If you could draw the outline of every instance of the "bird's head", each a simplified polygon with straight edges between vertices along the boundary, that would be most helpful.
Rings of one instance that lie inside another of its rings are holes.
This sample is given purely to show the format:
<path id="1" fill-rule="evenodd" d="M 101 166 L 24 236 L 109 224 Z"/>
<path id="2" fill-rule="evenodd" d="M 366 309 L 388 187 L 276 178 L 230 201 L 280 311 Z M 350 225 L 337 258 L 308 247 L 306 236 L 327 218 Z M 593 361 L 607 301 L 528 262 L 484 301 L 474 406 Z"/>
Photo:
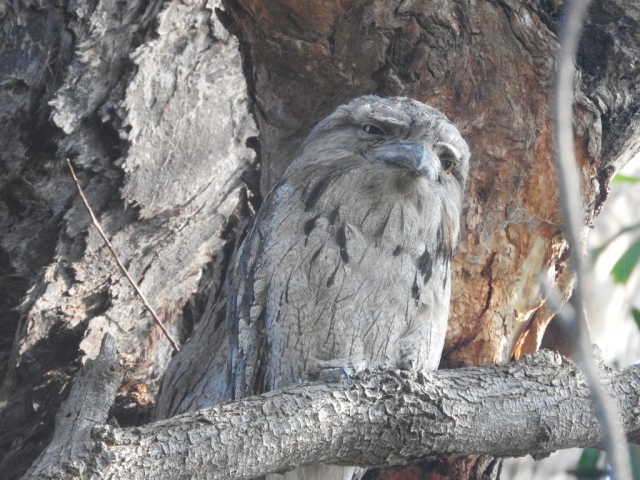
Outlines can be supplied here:
<path id="1" fill-rule="evenodd" d="M 353 159 L 355 154 L 364 161 L 379 165 L 384 168 L 399 169 L 435 184 L 446 186 L 456 186 L 463 192 L 469 168 L 469 148 L 457 129 L 440 111 L 423 103 L 407 98 L 382 98 L 374 96 L 362 96 L 341 107 L 332 114 L 320 122 L 312 131 L 304 143 L 300 161 L 307 163 L 321 163 L 325 157 L 335 161 L 337 156 Z"/>

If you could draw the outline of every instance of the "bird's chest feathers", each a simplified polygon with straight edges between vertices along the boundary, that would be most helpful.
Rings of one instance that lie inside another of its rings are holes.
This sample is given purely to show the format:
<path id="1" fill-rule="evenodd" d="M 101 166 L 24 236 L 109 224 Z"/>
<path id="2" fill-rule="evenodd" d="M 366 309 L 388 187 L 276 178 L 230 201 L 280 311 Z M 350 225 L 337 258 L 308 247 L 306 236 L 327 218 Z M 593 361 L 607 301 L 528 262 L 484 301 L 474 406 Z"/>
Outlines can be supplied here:
<path id="1" fill-rule="evenodd" d="M 397 256 L 402 252 L 418 251 L 421 255 L 425 244 L 437 242 L 437 230 L 442 228 L 443 206 L 440 197 L 425 180 L 403 171 L 391 171 L 382 176 L 376 169 L 360 170 L 326 178 L 312 183 L 300 192 L 302 202 L 297 204 L 305 206 L 305 234 L 309 235 L 316 227 L 321 226 L 334 234 L 336 242 L 343 252 L 348 254 L 349 237 L 365 243 L 368 248 L 382 249 L 392 256 Z"/>
<path id="2" fill-rule="evenodd" d="M 453 245 L 447 211 L 437 193 L 430 190 L 432 186 L 400 172 L 396 175 L 379 176 L 373 171 L 321 177 L 321 180 L 312 181 L 304 188 L 283 190 L 281 199 L 290 209 L 280 209 L 281 217 L 274 224 L 287 231 L 287 235 L 278 234 L 279 244 L 275 246 L 281 253 L 272 267 L 279 269 L 286 264 L 296 265 L 295 270 L 300 272 L 287 281 L 288 288 L 284 291 L 284 303 L 300 296 L 300 303 L 318 305 L 323 315 L 345 308 L 357 308 L 362 315 L 377 309 L 383 304 L 402 315 L 414 309 L 431 308 L 435 301 L 446 301 L 447 295 L 440 295 L 438 300 L 433 294 L 449 287 L 449 267 Z M 346 299 L 330 309 L 323 308 L 338 298 Z M 302 218 L 301 224 L 287 226 L 293 218 Z"/>
<path id="3" fill-rule="evenodd" d="M 450 235 L 445 234 L 445 210 L 438 196 L 417 181 L 399 188 L 396 178 L 382 178 L 364 175 L 343 175 L 310 182 L 306 189 L 284 188 L 277 193 L 277 200 L 282 207 L 268 223 L 274 227 L 266 242 L 264 255 L 270 265 L 263 269 L 271 300 L 267 302 L 267 326 L 274 352 L 300 349 L 300 364 L 312 358 L 319 360 L 360 355 L 369 361 L 397 363 L 409 351 L 423 351 L 413 344 L 429 345 L 440 342 L 446 325 L 449 285 Z M 424 352 L 418 355 L 420 365 L 430 364 Z M 313 344 L 304 343 L 308 337 L 315 339 Z"/>

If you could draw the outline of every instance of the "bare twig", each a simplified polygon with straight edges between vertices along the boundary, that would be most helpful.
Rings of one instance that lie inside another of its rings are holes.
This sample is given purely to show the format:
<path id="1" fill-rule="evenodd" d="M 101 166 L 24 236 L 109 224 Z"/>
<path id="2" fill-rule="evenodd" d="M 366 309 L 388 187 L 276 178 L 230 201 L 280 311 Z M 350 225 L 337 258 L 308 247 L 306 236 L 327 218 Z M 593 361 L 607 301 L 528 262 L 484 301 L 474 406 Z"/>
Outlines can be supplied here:
<path id="1" fill-rule="evenodd" d="M 154 310 L 145 297 L 136 283 L 120 260 L 113 246 L 108 239 L 85 196 L 79 182 L 71 163 L 69 159 L 66 160 L 77 188 L 79 194 L 85 207 L 90 215 L 93 223 L 107 246 L 120 270 L 127 279 L 133 288 L 135 292 L 151 315 L 154 321 L 159 327 L 170 343 L 175 352 L 180 352 L 179 346 L 165 327 Z"/>
<path id="2" fill-rule="evenodd" d="M 571 264 L 576 277 L 576 284 L 571 298 L 572 308 L 562 308 L 559 314 L 564 325 L 572 331 L 574 353 L 589 384 L 595 411 L 602 428 L 605 446 L 612 469 L 612 478 L 619 480 L 632 479 L 628 452 L 616 410 L 600 382 L 598 372 L 591 356 L 591 349 L 585 309 L 585 287 L 586 277 L 582 258 L 583 246 L 579 236 L 585 219 L 581 202 L 582 198 L 574 149 L 574 139 L 572 119 L 573 113 L 572 106 L 574 95 L 574 65 L 583 23 L 591 0 L 574 0 L 567 3 L 567 8 L 560 36 L 560 47 L 555 95 L 555 138 L 557 154 L 558 181 L 564 218 L 564 234 L 569 246 Z"/>

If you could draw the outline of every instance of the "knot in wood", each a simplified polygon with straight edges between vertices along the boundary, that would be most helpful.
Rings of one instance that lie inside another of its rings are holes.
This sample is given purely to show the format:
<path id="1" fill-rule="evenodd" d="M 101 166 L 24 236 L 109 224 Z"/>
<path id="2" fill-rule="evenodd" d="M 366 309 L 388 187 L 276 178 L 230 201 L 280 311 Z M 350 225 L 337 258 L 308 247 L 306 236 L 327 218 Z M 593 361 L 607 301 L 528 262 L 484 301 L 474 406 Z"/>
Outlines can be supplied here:
<path id="1" fill-rule="evenodd" d="M 114 445 L 116 441 L 114 428 L 109 425 L 98 425 L 93 427 L 91 431 L 91 438 L 95 440 L 103 442 L 109 445 Z"/>
<path id="2" fill-rule="evenodd" d="M 536 437 L 536 444 L 542 449 L 546 449 L 552 438 L 552 431 L 550 427 L 546 424 L 540 424 Z"/>

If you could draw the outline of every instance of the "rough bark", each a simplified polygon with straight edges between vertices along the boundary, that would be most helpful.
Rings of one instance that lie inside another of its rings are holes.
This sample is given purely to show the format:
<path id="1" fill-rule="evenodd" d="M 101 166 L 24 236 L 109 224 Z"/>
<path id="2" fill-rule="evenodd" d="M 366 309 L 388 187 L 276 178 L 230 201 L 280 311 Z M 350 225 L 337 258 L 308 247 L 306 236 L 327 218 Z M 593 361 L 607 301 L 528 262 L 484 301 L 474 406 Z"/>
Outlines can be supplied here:
<path id="1" fill-rule="evenodd" d="M 342 384 L 303 384 L 236 402 L 219 405 L 140 427 L 122 429 L 100 424 L 106 417 L 105 398 L 112 400 L 119 381 L 112 365 L 105 361 L 109 353 L 115 359 L 112 349 L 104 348 L 96 363 L 85 369 L 57 418 L 54 440 L 25 478 L 89 478 L 92 474 L 105 478 L 185 478 L 246 479 L 311 463 L 358 465 L 363 467 L 404 465 L 445 456 L 467 456 L 473 454 L 490 454 L 497 456 L 544 455 L 561 448 L 601 445 L 601 437 L 584 378 L 575 365 L 558 355 L 545 350 L 518 362 L 496 367 L 474 367 L 421 373 L 402 371 L 368 371 Z M 622 371 L 603 372 L 603 380 L 610 393 L 615 396 L 626 432 L 633 433 L 640 429 L 637 407 L 640 400 L 640 367 L 635 366 Z M 113 391 L 95 405 L 86 404 L 86 392 L 107 385 Z M 75 447 L 71 454 L 60 456 L 61 446 L 66 441 Z M 78 426 L 77 416 L 87 416 L 90 421 Z"/>
<path id="2" fill-rule="evenodd" d="M 82 361 L 95 357 L 104 331 L 115 336 L 126 376 L 117 394 L 113 415 L 124 425 L 145 423 L 153 406 L 157 385 L 171 358 L 169 347 L 117 272 L 78 199 L 63 160 L 71 157 L 91 203 L 120 255 L 174 335 L 191 339 L 166 371 L 156 417 L 208 406 L 216 401 L 212 388 L 220 357 L 211 353 L 224 348 L 223 319 L 226 277 L 239 241 L 259 197 L 252 146 L 259 152 L 263 193 L 277 179 L 311 125 L 341 103 L 363 93 L 404 94 L 431 103 L 455 120 L 473 148 L 475 160 L 468 189 L 462 246 L 455 260 L 455 299 L 446 354 L 447 366 L 506 361 L 513 352 L 534 351 L 549 317 L 537 290 L 537 273 L 543 268 L 563 287 L 569 286 L 553 181 L 548 103 L 560 4 L 553 1 L 375 1 L 303 3 L 292 1 L 226 1 L 224 13 L 218 0 L 177 2 L 92 0 L 55 2 L 27 0 L 0 4 L 0 363 L 4 378 L 0 391 L 0 471 L 15 479 L 25 471 L 50 440 L 54 418 Z M 576 109 L 577 145 L 583 170 L 584 202 L 589 223 L 605 199 L 610 177 L 640 148 L 638 74 L 640 10 L 633 0 L 606 0 L 593 6 L 579 64 L 582 76 Z"/>
<path id="3" fill-rule="evenodd" d="M 0 448 L 3 453 L 2 470 L 19 476 L 49 440 L 53 418 L 82 359 L 95 356 L 105 330 L 113 333 L 128 374 L 119 392 L 116 415 L 124 423 L 140 423 L 151 407 L 158 379 L 171 357 L 171 349 L 118 272 L 78 198 L 64 159 L 71 157 L 86 194 L 117 251 L 174 336 L 187 337 L 200 307 L 184 310 L 190 300 L 195 303 L 204 267 L 220 254 L 228 221 L 241 198 L 241 175 L 249 168 L 255 154 L 244 143 L 257 132 L 250 114 L 237 43 L 212 15 L 213 2 L 169 3 L 158 17 L 161 2 L 120 4 L 109 1 L 22 5 L 18 11 L 4 11 L 2 47 L 3 97 L 0 141 L 2 145 L 2 234 L 3 289 L 11 293 L 3 310 L 4 380 L 0 394 Z M 19 312 L 9 311 L 22 301 Z"/>
<path id="4" fill-rule="evenodd" d="M 56 416 L 55 435 L 47 448 L 26 474 L 26 478 L 38 478 L 56 476 L 64 476 L 65 472 L 73 471 L 76 475 L 82 472 L 82 463 L 89 459 L 91 451 L 85 449 L 90 440 L 91 429 L 95 426 L 106 422 L 117 391 L 124 377 L 124 372 L 116 357 L 117 351 L 114 337 L 107 333 L 103 338 L 101 351 L 95 360 L 88 360 L 77 376 L 68 398 L 61 406 Z"/>

